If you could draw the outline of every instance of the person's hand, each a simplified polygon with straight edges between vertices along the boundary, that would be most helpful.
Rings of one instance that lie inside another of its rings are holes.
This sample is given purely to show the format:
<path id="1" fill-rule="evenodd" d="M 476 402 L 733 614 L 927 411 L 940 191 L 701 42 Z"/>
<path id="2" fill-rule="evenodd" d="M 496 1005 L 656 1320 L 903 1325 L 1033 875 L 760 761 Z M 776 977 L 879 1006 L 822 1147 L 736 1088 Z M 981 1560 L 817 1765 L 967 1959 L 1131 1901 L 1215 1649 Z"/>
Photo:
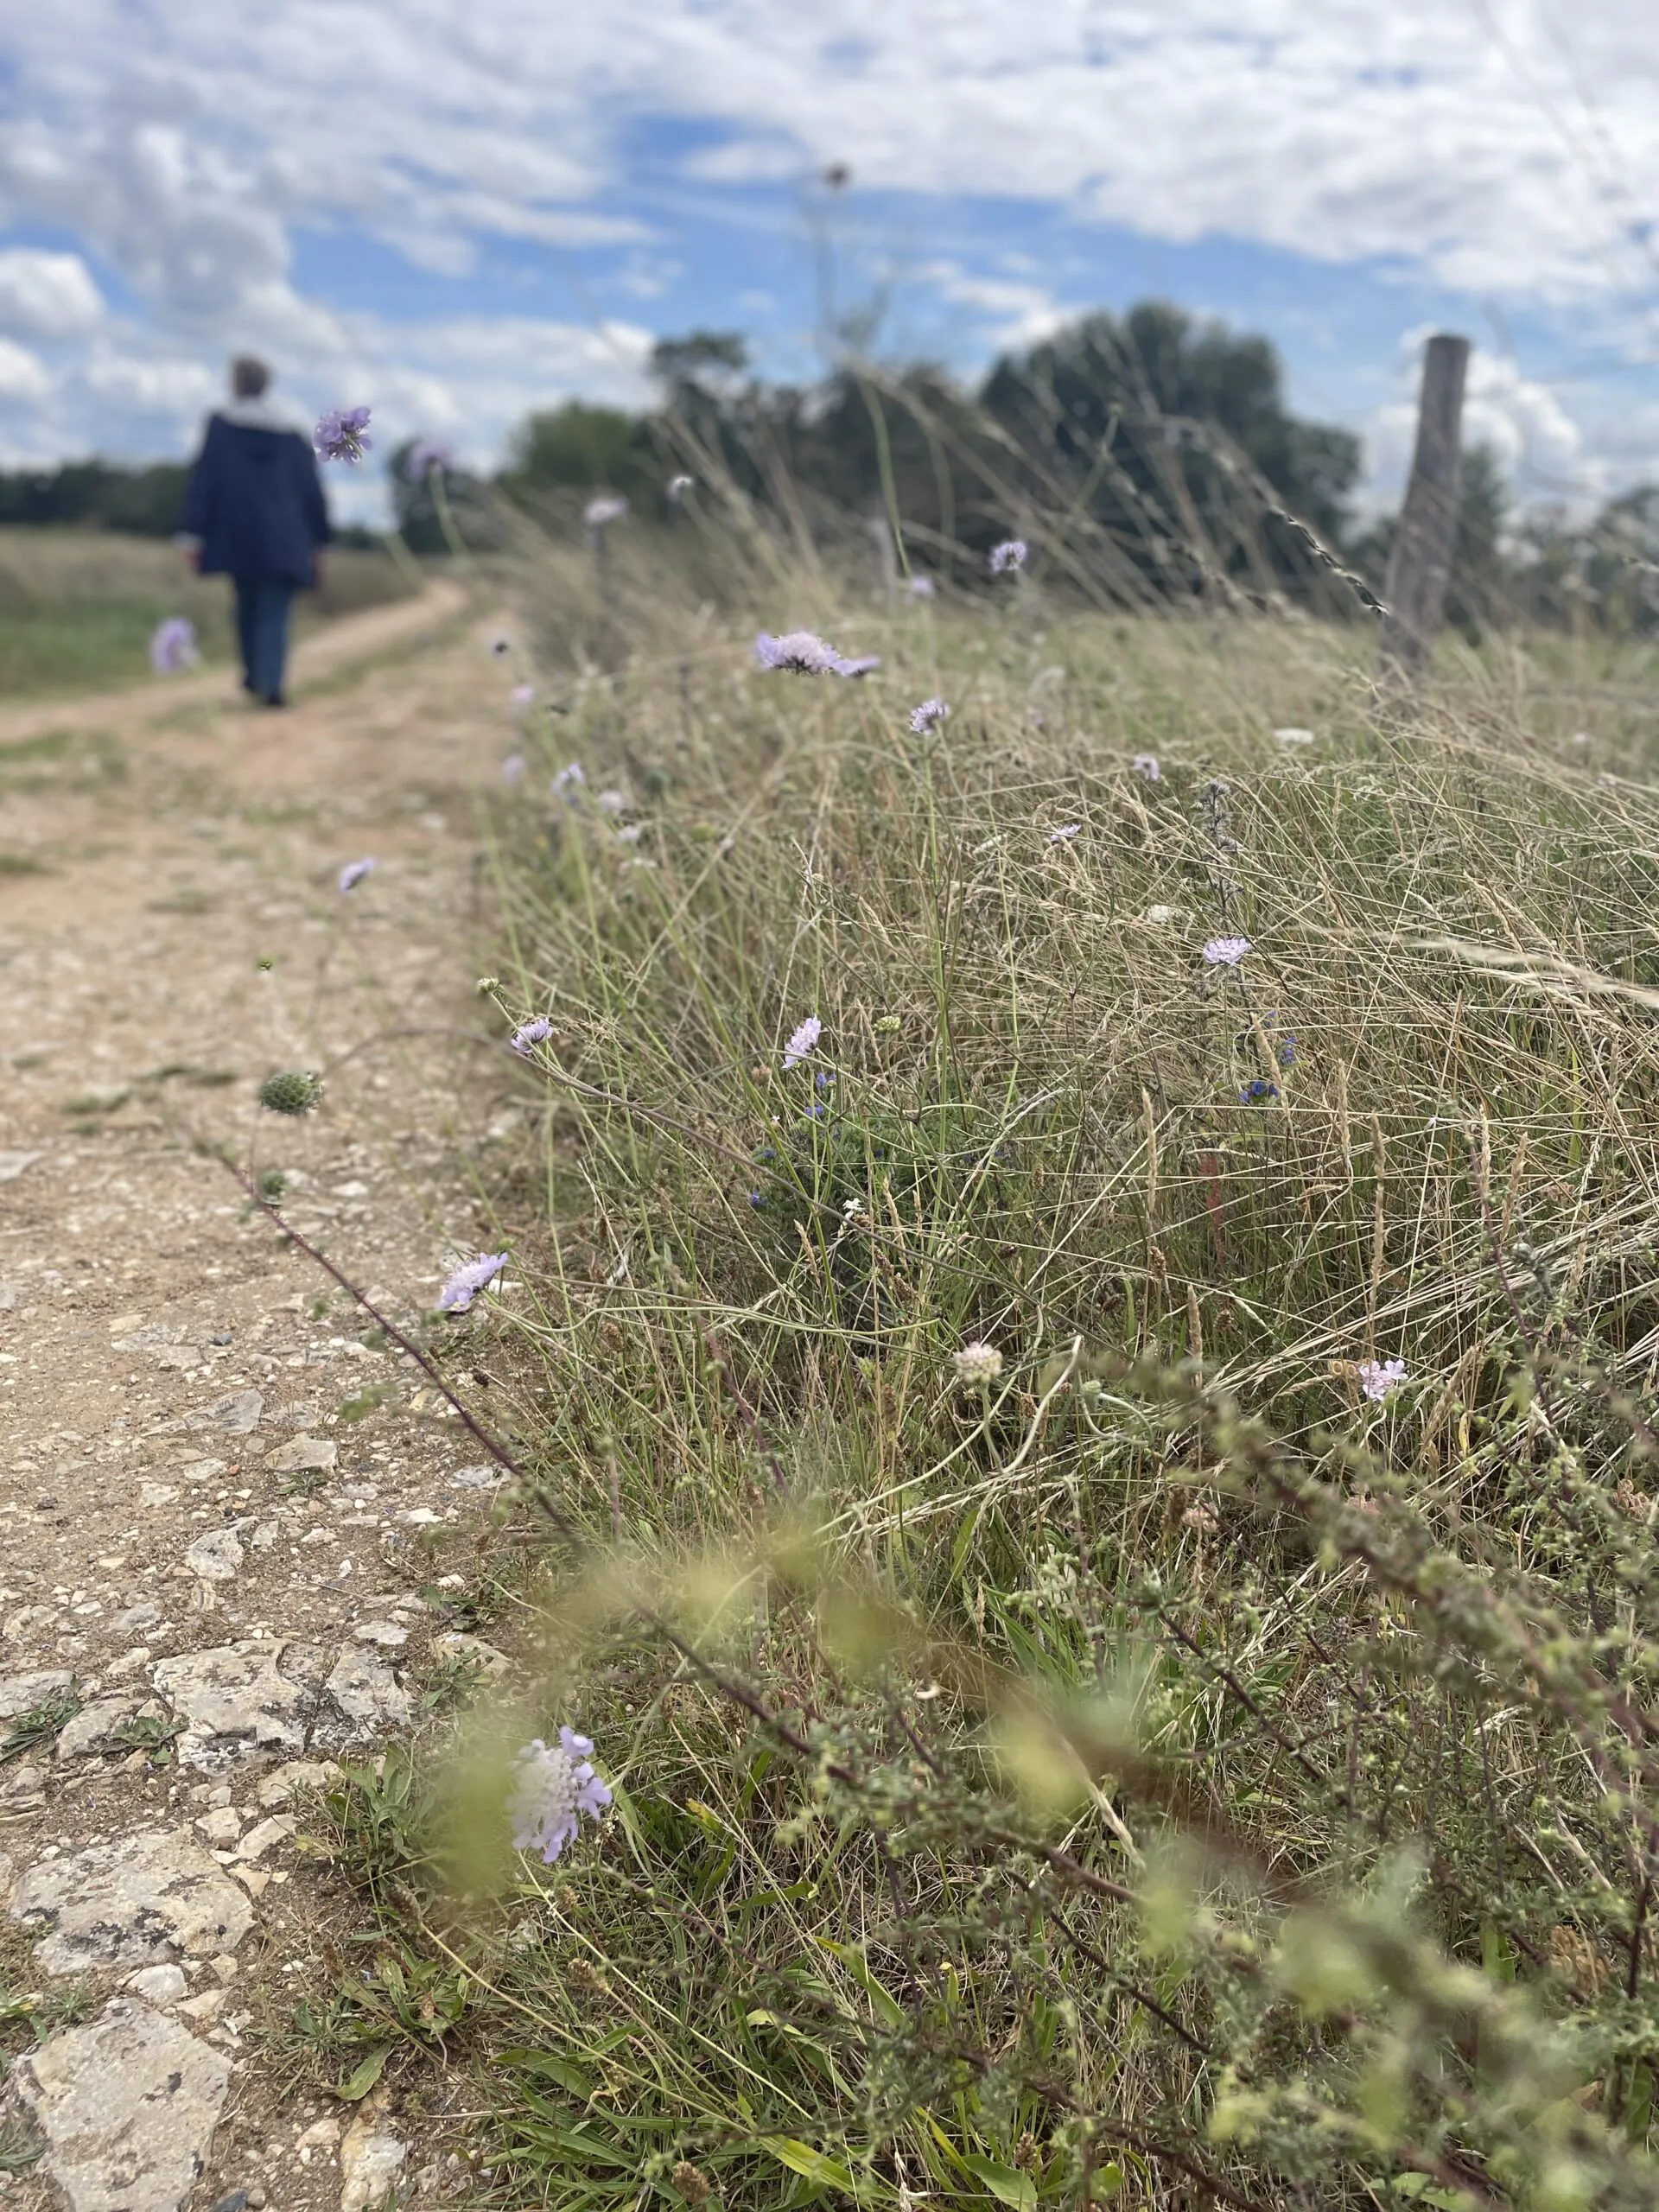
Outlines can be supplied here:
<path id="1" fill-rule="evenodd" d="M 185 549 L 184 556 L 187 567 L 194 573 L 200 575 L 201 561 L 201 552 L 199 546 Z"/>

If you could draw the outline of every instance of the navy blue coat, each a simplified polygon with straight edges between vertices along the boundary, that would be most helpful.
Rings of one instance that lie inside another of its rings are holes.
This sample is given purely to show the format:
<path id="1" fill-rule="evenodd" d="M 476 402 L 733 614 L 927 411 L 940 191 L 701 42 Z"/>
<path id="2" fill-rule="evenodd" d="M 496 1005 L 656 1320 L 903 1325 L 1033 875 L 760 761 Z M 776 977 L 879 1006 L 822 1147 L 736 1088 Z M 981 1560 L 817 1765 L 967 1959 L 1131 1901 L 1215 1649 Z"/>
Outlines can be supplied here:
<path id="1" fill-rule="evenodd" d="M 315 552 L 332 537 L 315 459 L 310 445 L 299 432 L 278 427 L 257 427 L 216 414 L 210 416 L 202 448 L 191 470 L 184 503 L 182 530 L 200 541 L 200 572 L 279 580 L 305 588 L 313 582 Z"/>

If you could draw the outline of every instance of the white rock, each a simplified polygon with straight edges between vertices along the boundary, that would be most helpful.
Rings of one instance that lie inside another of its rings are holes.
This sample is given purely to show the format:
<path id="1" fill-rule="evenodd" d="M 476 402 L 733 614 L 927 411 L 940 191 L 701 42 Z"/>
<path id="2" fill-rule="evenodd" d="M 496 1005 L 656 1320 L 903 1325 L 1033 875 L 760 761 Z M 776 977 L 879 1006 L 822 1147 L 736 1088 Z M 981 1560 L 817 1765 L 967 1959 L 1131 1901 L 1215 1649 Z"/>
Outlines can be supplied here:
<path id="1" fill-rule="evenodd" d="M 372 1620 L 360 1623 L 353 1630 L 354 1640 L 391 1649 L 401 1649 L 408 1641 L 408 1629 L 393 1623 Z"/>
<path id="2" fill-rule="evenodd" d="M 13 2105 L 45 2141 L 41 2171 L 55 2186 L 70 2212 L 175 2212 L 203 2172 L 231 2079 L 231 2063 L 173 2020 L 130 1999 L 116 1999 L 95 2022 L 58 2036 L 14 2060 L 10 2077 Z"/>
<path id="3" fill-rule="evenodd" d="M 343 2177 L 340 2212 L 374 2212 L 394 2195 L 408 2154 L 408 2145 L 397 2137 L 381 2132 L 376 2124 L 378 2116 L 363 2111 L 354 2118 L 341 2143 L 340 2154 Z"/>
<path id="4" fill-rule="evenodd" d="M 175 2008 L 180 2015 L 199 2024 L 212 2024 L 216 2021 L 226 2001 L 228 1993 L 224 1987 L 216 1987 L 201 1993 L 177 2005 Z"/>
<path id="5" fill-rule="evenodd" d="M 275 1814 L 255 1826 L 242 1839 L 238 1847 L 238 1859 L 243 1861 L 257 1861 L 276 1844 L 285 1840 L 295 1833 L 298 1825 L 297 1818 L 290 1815 Z"/>
<path id="6" fill-rule="evenodd" d="M 56 1754 L 60 1763 L 89 1756 L 106 1748 L 108 1737 L 137 1712 L 140 1701 L 136 1697 L 118 1695 L 100 1699 L 86 1706 L 65 1726 L 58 1738 Z"/>
<path id="7" fill-rule="evenodd" d="M 173 2005 L 186 1995 L 188 1985 L 182 1969 L 176 1965 L 168 1964 L 143 1968 L 129 1977 L 124 1986 L 149 2004 L 160 2008 Z"/>
<path id="8" fill-rule="evenodd" d="M 492 1464 L 465 1466 L 455 1471 L 448 1478 L 451 1485 L 459 1488 L 481 1491 L 496 1487 L 505 1479 L 505 1471 Z"/>
<path id="9" fill-rule="evenodd" d="M 176 1501 L 180 1494 L 176 1485 L 158 1481 L 145 1481 L 141 1484 L 139 1495 L 141 1506 L 149 1509 L 155 1509 L 165 1506 Z"/>
<path id="10" fill-rule="evenodd" d="M 193 1822 L 196 1831 L 210 1847 L 225 1848 L 236 1845 L 241 1834 L 243 1825 L 242 1816 L 232 1808 L 226 1806 L 213 1808 Z"/>
<path id="11" fill-rule="evenodd" d="M 315 1707 L 318 1675 L 327 1663 L 326 1654 L 264 1639 L 247 1640 L 162 1661 L 152 1671 L 155 1688 L 187 1726 L 179 1745 L 180 1757 L 200 1771 L 214 1773 L 246 1757 L 265 1751 L 293 1758 L 305 1750 L 308 1721 Z"/>
<path id="12" fill-rule="evenodd" d="M 295 2149 L 334 2148 L 340 2141 L 341 2131 L 340 2123 L 335 2116 L 330 2114 L 313 2122 L 296 2137 Z"/>
<path id="13" fill-rule="evenodd" d="M 258 1803 L 265 1810 L 275 1810 L 289 1804 L 302 1789 L 321 1789 L 341 1776 L 341 1769 L 333 1761 L 311 1762 L 294 1760 L 277 1768 L 261 1781 L 256 1792 Z"/>
<path id="14" fill-rule="evenodd" d="M 337 1446 L 334 1442 L 302 1433 L 266 1457 L 264 1464 L 267 1471 L 279 1473 L 332 1470 L 337 1461 Z"/>
<path id="15" fill-rule="evenodd" d="M 41 1671 L 0 1679 L 0 1720 L 10 1721 L 71 1693 L 75 1681 L 73 1673 L 66 1669 Z"/>
<path id="16" fill-rule="evenodd" d="M 120 1633 L 131 1633 L 152 1627 L 160 1623 L 162 1617 L 159 1606 L 151 1600 L 143 1599 L 137 1602 L 116 1618 L 111 1626 Z"/>
<path id="17" fill-rule="evenodd" d="M 45 1156 L 41 1152 L 0 1151 L 0 1185 L 10 1181 L 20 1176 L 31 1166 Z"/>
<path id="18" fill-rule="evenodd" d="M 48 1973 L 67 1974 L 98 1968 L 135 1967 L 168 1961 L 174 1955 L 202 1955 L 234 1949 L 248 1932 L 253 1916 L 246 1897 L 185 1830 L 145 1832 L 39 1863 L 19 1878 L 10 1903 L 10 1917 L 27 1929 L 47 1930 L 35 1947 L 35 1959 Z"/>
<path id="19" fill-rule="evenodd" d="M 473 1635 L 459 1631 L 449 1631 L 435 1637 L 430 1647 L 434 1655 L 442 1658 L 463 1661 L 479 1667 L 492 1678 L 509 1671 L 512 1664 L 508 1656 L 485 1640 Z"/>
<path id="20" fill-rule="evenodd" d="M 214 1426 L 232 1435 L 246 1435 L 255 1431 L 264 1409 L 264 1400 L 259 1391 L 249 1389 L 228 1395 L 204 1411 L 190 1416 L 187 1425 L 194 1430 Z"/>
<path id="21" fill-rule="evenodd" d="M 0 1810 L 10 1815 L 18 1816 L 40 1809 L 44 1801 L 45 1776 L 42 1770 L 26 1761 L 0 1771 Z"/>
<path id="22" fill-rule="evenodd" d="M 185 1564 L 201 1580 L 211 1581 L 227 1581 L 233 1579 L 244 1563 L 245 1553 L 233 1530 L 227 1528 L 207 1531 L 188 1547 L 184 1554 Z"/>
<path id="23" fill-rule="evenodd" d="M 343 1740 L 353 1740 L 408 1726 L 414 1719 L 414 1701 L 399 1683 L 390 1665 L 369 1653 L 342 1650 L 325 1684 L 326 1693 L 345 1724 Z"/>
<path id="24" fill-rule="evenodd" d="M 152 1655 L 149 1647 L 139 1646 L 118 1656 L 109 1662 L 105 1670 L 106 1677 L 114 1680 L 121 1680 L 141 1670 L 149 1663 Z"/>

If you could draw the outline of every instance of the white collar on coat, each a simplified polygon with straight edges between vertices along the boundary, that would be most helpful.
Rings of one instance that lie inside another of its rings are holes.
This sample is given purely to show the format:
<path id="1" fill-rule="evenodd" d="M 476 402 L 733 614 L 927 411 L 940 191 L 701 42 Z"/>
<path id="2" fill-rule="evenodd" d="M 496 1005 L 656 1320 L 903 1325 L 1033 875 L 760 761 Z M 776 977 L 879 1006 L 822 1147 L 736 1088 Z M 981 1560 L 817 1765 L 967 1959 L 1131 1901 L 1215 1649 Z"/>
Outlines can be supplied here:
<path id="1" fill-rule="evenodd" d="M 300 432 L 300 425 L 277 408 L 266 395 L 233 399 L 215 410 L 220 418 L 238 427 L 248 427 L 277 432 Z"/>

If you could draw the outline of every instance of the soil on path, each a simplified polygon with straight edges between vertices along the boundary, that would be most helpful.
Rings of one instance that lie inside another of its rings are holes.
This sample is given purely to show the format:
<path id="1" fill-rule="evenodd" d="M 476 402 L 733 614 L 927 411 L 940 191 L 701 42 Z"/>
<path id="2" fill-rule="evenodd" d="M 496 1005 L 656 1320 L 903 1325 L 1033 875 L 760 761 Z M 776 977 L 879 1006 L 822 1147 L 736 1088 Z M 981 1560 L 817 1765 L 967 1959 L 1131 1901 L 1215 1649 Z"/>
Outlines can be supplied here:
<path id="1" fill-rule="evenodd" d="M 344 2113 L 287 2088 L 269 2031 L 317 1963 L 305 1863 L 291 1842 L 298 1768 L 368 1749 L 410 1721 L 448 1629 L 442 1586 L 472 1562 L 492 1479 L 464 1434 L 304 1256 L 282 1243 L 200 1138 L 288 1175 L 289 1217 L 403 1322 L 432 1306 L 447 1266 L 486 1241 L 476 1163 L 511 1126 L 512 1071 L 489 1047 L 472 982 L 480 894 L 477 803 L 511 746 L 509 719 L 480 703 L 507 688 L 453 588 L 340 624 L 309 644 L 285 715 L 232 704 L 226 678 L 0 714 L 0 1972 L 12 1993 L 35 1993 L 44 2047 L 15 2064 L 0 2141 L 0 2189 L 18 2206 L 66 2200 L 81 2212 L 213 2203 L 237 2189 L 281 2209 L 442 2189 L 429 2141 L 401 2156 L 402 2122 L 383 2109 L 337 2149 Z M 328 1070 L 322 1110 L 302 1121 L 258 1112 L 257 1084 L 283 1067 Z M 47 2158 L 13 2174 L 8 2145 L 45 2130 Z M 377 868 L 342 896 L 341 864 L 372 855 Z"/>

